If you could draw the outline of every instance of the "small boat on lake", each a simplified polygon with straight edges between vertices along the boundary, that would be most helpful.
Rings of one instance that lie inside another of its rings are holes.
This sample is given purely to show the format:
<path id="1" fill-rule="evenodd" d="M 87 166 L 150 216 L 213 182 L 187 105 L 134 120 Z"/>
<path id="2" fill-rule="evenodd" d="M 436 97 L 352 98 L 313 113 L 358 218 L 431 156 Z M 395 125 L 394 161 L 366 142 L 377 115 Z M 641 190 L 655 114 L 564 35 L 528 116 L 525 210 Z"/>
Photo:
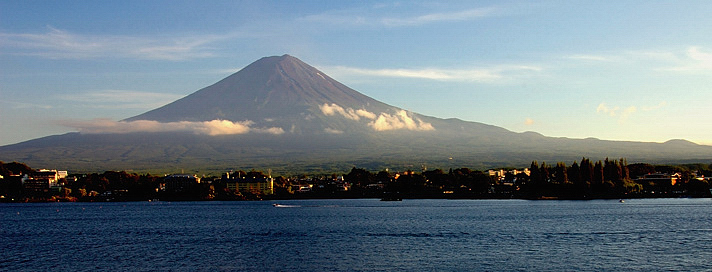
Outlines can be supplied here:
<path id="1" fill-rule="evenodd" d="M 273 207 L 282 208 L 287 208 L 302 207 L 299 205 L 288 205 L 276 203 L 271 205 L 273 205 Z"/>

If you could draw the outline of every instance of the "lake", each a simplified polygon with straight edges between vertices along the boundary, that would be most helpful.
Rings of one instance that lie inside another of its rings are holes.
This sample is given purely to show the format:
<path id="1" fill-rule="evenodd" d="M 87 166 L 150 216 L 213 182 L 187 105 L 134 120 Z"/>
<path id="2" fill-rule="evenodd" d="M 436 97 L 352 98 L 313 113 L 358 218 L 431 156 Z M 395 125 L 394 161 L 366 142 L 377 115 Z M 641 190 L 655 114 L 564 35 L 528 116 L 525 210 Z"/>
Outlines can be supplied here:
<path id="1" fill-rule="evenodd" d="M 0 204 L 0 271 L 91 271 L 100 270 L 123 271 L 494 271 L 696 271 L 712 269 L 712 199 L 654 199 L 571 201 L 487 200 L 406 200 L 399 202 L 383 202 L 376 199 L 350 200 L 306 200 L 250 202 L 168 202 Z"/>

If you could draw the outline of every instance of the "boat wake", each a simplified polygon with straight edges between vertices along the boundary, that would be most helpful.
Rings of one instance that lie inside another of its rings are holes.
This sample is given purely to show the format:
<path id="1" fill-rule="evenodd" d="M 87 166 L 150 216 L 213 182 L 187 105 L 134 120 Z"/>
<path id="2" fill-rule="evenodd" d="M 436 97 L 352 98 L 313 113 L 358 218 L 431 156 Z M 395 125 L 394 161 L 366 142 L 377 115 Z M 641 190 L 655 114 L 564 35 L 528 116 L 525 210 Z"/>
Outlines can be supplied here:
<path id="1" fill-rule="evenodd" d="M 298 205 L 280 204 L 276 203 L 271 205 L 275 206 L 273 207 L 282 208 L 291 208 L 308 207 L 341 207 L 338 205 Z"/>
<path id="2" fill-rule="evenodd" d="M 278 204 L 273 204 L 274 207 L 283 208 L 288 208 L 303 207 L 300 205 L 294 205 Z"/>

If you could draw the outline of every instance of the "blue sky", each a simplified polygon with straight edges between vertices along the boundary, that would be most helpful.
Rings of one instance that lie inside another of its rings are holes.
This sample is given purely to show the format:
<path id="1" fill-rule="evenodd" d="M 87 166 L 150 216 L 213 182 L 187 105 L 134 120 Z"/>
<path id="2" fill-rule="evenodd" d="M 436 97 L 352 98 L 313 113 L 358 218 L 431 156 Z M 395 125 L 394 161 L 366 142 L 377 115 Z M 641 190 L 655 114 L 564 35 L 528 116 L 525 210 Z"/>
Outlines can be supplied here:
<path id="1" fill-rule="evenodd" d="M 264 56 L 290 54 L 314 66 L 339 81 L 371 97 L 414 112 L 444 118 L 457 118 L 500 126 L 516 132 L 535 131 L 548 136 L 662 142 L 671 139 L 682 139 L 712 145 L 712 2 L 706 1 L 275 1 L 0 1 L 0 145 L 74 131 L 73 123 L 99 119 L 121 120 L 160 106 L 212 84 Z"/>

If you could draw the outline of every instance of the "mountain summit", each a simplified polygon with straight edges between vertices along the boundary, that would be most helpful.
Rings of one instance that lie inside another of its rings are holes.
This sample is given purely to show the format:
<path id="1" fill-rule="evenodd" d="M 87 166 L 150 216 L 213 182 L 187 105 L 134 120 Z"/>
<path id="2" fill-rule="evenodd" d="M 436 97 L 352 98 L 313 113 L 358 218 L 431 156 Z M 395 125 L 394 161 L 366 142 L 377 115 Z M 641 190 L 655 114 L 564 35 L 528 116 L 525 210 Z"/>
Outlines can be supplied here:
<path id="1" fill-rule="evenodd" d="M 357 121 L 363 119 L 372 121 L 371 127 L 375 128 L 377 118 L 381 118 L 381 129 L 393 122 L 422 122 L 400 109 L 383 103 L 362 94 L 344 85 L 313 67 L 290 55 L 264 57 L 252 63 L 241 70 L 214 84 L 164 106 L 125 120 L 129 122 L 141 120 L 164 122 L 229 120 L 235 122 L 249 122 L 250 126 L 279 128 L 293 133 L 318 132 L 341 132 L 357 128 L 362 129 L 369 122 L 344 122 L 348 120 Z"/>
<path id="2" fill-rule="evenodd" d="M 246 118 L 252 120 L 267 118 L 277 118 L 297 112 L 312 111 L 315 105 L 334 104 L 355 108 L 364 107 L 383 109 L 389 107 L 348 87 L 329 77 L 324 73 L 294 57 L 287 55 L 261 58 L 241 70 L 214 84 L 167 105 L 126 120 L 153 120 L 162 122 L 177 121 L 205 121 L 217 119 L 240 121 Z"/>
<path id="3" fill-rule="evenodd" d="M 187 169 L 223 171 L 227 169 L 270 168 L 279 171 L 346 171 L 354 166 L 375 169 L 410 169 L 422 166 L 446 168 L 464 167 L 479 168 L 505 166 L 527 166 L 532 160 L 571 161 L 584 157 L 599 158 L 626 158 L 630 161 L 665 162 L 688 160 L 712 159 L 712 148 L 678 140 L 665 143 L 646 143 L 546 137 L 537 133 L 515 133 L 502 128 L 486 124 L 425 116 L 385 104 L 351 89 L 313 67 L 289 55 L 262 58 L 220 81 L 164 106 L 118 122 L 81 128 L 79 133 L 50 136 L 12 145 L 0 147 L 0 160 L 19 161 L 44 167 L 86 171 L 97 171 L 113 169 L 131 169 L 139 171 Z"/>

